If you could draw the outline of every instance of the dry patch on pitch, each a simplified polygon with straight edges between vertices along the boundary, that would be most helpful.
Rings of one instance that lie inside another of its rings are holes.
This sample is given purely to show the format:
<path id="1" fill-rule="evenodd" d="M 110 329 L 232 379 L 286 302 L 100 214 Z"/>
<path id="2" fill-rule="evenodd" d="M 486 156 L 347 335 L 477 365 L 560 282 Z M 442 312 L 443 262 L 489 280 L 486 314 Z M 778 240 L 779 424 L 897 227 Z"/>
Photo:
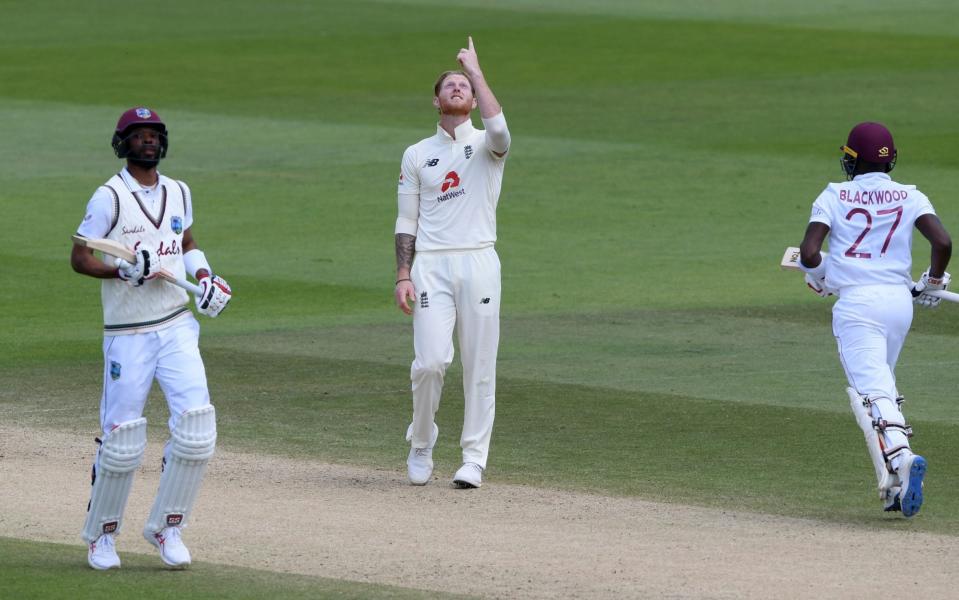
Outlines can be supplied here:
<path id="1" fill-rule="evenodd" d="M 959 552 L 959 538 L 929 534 L 871 531 L 804 520 L 500 484 L 493 481 L 477 491 L 449 489 L 447 472 L 423 488 L 408 486 L 400 457 L 396 471 L 381 471 L 221 451 L 212 461 L 195 516 L 184 537 L 196 560 L 359 581 L 506 598 L 865 598 L 882 590 L 883 595 L 934 598 L 954 597 L 955 565 Z M 77 544 L 77 562 L 85 562 L 85 549 L 78 538 L 87 501 L 92 446 L 89 437 L 0 425 L 0 523 L 4 535 L 27 539 Z M 118 539 L 119 553 L 153 553 L 140 535 L 158 480 L 159 445 L 151 445 L 134 487 L 123 533 Z"/>

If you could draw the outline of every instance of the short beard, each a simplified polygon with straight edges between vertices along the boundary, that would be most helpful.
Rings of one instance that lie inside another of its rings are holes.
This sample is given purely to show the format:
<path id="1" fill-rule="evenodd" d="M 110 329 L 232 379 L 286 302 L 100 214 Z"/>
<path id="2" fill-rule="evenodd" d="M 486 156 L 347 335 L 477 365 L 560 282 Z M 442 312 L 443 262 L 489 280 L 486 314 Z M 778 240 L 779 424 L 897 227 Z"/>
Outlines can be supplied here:
<path id="1" fill-rule="evenodd" d="M 148 170 L 154 168 L 156 168 L 159 162 L 159 159 L 145 159 L 128 157 L 128 162 L 133 165 L 140 168 Z"/>
<path id="2" fill-rule="evenodd" d="M 456 106 L 444 105 L 441 101 L 439 108 L 439 113 L 444 116 L 468 116 L 472 112 L 472 108 L 470 104 L 466 104 L 462 109 Z"/>

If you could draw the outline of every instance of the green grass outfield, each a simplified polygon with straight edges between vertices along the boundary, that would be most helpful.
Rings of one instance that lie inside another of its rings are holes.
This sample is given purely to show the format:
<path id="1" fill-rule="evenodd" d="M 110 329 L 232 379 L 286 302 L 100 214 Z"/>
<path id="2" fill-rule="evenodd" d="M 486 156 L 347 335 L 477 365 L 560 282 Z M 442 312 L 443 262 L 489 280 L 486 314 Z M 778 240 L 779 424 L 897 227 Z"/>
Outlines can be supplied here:
<path id="1" fill-rule="evenodd" d="M 4 225 L 0 254 L 0 420 L 19 425 L 95 432 L 101 368 L 99 284 L 69 270 L 70 240 L 92 191 L 120 166 L 108 144 L 119 112 L 141 102 L 155 108 L 169 124 L 172 148 L 162 171 L 190 183 L 195 197 L 195 237 L 237 295 L 222 319 L 204 319 L 202 344 L 224 447 L 402 470 L 412 344 L 410 323 L 392 305 L 395 180 L 403 149 L 433 132 L 432 81 L 472 34 L 485 72 L 505 110 L 514 140 L 498 212 L 504 295 L 497 412 L 488 479 L 829 520 L 864 527 L 898 528 L 959 535 L 958 306 L 917 314 L 898 372 L 918 450 L 930 460 L 926 505 L 917 519 L 893 522 L 878 513 L 871 467 L 848 403 L 829 325 L 829 304 L 804 291 L 801 278 L 776 267 L 783 249 L 801 239 L 811 202 L 827 182 L 841 179 L 837 150 L 852 124 L 875 119 L 890 125 L 901 151 L 896 179 L 917 185 L 931 197 L 948 229 L 959 236 L 957 96 L 959 92 L 959 7 L 953 2 L 788 1 L 661 2 L 520 0 L 509 2 L 168 2 L 142 10 L 127 3 L 0 2 L 6 28 L 0 43 L 0 195 Z M 462 411 L 460 369 L 453 365 L 439 416 L 438 464 L 453 469 Z M 50 569 L 76 559 L 52 546 L 0 541 L 0 579 L 7 582 L 18 565 L 7 558 L 20 552 L 48 558 Z M 149 408 L 152 434 L 161 438 L 165 406 L 157 395 Z M 82 590 L 85 574 L 67 569 L 46 576 Z M 928 261 L 925 245 L 917 243 L 916 276 Z M 340 585 L 310 581 L 331 596 Z"/>

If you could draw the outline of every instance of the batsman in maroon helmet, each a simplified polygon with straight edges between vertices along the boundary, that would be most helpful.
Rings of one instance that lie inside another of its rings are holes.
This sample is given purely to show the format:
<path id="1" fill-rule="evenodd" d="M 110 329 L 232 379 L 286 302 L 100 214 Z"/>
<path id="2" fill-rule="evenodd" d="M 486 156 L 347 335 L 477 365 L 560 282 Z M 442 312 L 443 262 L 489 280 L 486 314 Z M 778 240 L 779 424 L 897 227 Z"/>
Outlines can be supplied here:
<path id="1" fill-rule="evenodd" d="M 951 277 L 945 270 L 951 257 L 951 240 L 928 198 L 913 185 L 899 184 L 888 175 L 896 165 L 897 150 L 889 129 L 878 123 L 868 122 L 855 125 L 842 148 L 841 165 L 848 181 L 829 184 L 813 204 L 811 216 L 799 251 L 807 285 L 820 296 L 839 296 L 833 307 L 833 331 L 848 382 L 847 392 L 855 418 L 863 433 L 877 479 L 878 491 L 884 510 L 911 517 L 919 511 L 923 502 L 923 481 L 928 466 L 924 457 L 914 452 L 910 442 L 913 433 L 903 414 L 903 398 L 896 386 L 895 367 L 912 321 L 914 303 L 933 309 L 941 300 L 927 292 L 946 289 Z M 912 277 L 912 240 L 914 228 L 931 244 L 929 266 L 914 285 Z M 829 254 L 820 250 L 828 237 Z"/>
<path id="2" fill-rule="evenodd" d="M 134 262 L 98 259 L 90 248 L 75 243 L 70 258 L 74 271 L 102 280 L 104 384 L 99 410 L 101 430 L 94 466 L 91 496 L 82 536 L 88 545 L 88 563 L 93 569 L 104 570 L 121 566 L 115 547 L 135 471 L 143 458 L 147 439 L 143 412 L 152 381 L 157 380 L 165 395 L 170 413 L 168 424 L 171 436 L 163 454 L 163 470 L 156 499 L 142 534 L 158 551 L 163 562 L 172 567 L 186 567 L 192 559 L 181 537 L 216 440 L 215 412 L 209 397 L 204 366 L 198 348 L 199 326 L 188 305 L 189 299 L 185 290 L 155 276 L 162 267 L 182 279 L 187 273 L 197 279 L 203 291 L 195 300 L 198 312 L 215 318 L 227 305 L 232 295 L 229 285 L 214 272 L 192 236 L 193 207 L 190 189 L 184 182 L 161 175 L 157 168 L 169 149 L 167 126 L 157 113 L 143 106 L 124 111 L 113 132 L 112 145 L 117 157 L 125 160 L 125 166 L 94 192 L 77 233 L 88 238 L 106 238 L 121 243 L 135 252 Z"/>

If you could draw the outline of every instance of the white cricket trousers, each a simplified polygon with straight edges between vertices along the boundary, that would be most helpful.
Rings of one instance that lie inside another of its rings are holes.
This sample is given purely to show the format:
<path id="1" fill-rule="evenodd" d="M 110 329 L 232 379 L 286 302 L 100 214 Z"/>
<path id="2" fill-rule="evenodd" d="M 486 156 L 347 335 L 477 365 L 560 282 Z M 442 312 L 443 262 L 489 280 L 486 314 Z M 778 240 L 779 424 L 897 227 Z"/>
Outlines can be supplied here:
<path id="1" fill-rule="evenodd" d="M 897 393 L 895 378 L 895 367 L 913 319 L 913 301 L 909 288 L 905 285 L 870 285 L 845 287 L 840 290 L 840 296 L 833 308 L 833 330 L 837 343 L 840 358 L 850 386 L 861 395 L 873 398 L 882 397 L 895 400 Z"/>
<path id="2" fill-rule="evenodd" d="M 105 435 L 119 424 L 141 417 L 154 378 L 158 381 L 168 404 L 170 415 L 168 425 L 172 432 L 180 415 L 186 410 L 200 408 L 210 403 L 204 366 L 198 349 L 199 325 L 192 314 L 179 319 L 169 327 L 154 332 L 104 337 L 103 343 L 104 365 L 104 383 L 100 409 L 101 426 Z"/>
<path id="3" fill-rule="evenodd" d="M 445 373 L 454 356 L 453 340 L 454 326 L 458 337 L 463 368 L 465 407 L 462 433 L 460 443 L 464 462 L 474 462 L 485 470 L 495 413 L 495 376 L 499 334 L 499 317 L 501 290 L 500 263 L 494 247 L 476 250 L 441 252 L 417 252 L 411 272 L 411 277 L 417 296 L 413 314 L 414 344 L 415 357 L 411 369 L 413 400 L 412 447 L 429 447 L 435 414 L 439 406 Z"/>

